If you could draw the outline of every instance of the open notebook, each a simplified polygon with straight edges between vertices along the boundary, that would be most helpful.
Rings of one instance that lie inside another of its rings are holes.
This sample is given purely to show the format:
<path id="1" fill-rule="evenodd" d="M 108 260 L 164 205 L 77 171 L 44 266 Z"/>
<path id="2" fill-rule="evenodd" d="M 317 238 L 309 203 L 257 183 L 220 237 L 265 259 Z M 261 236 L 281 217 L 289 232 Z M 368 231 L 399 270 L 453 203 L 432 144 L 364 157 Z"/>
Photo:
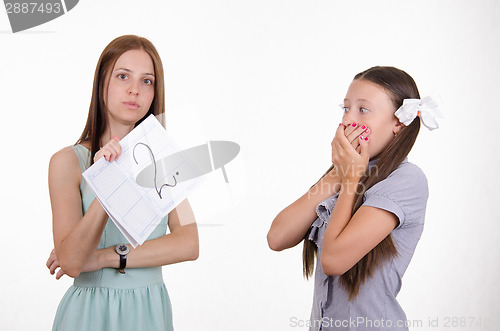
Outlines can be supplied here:
<path id="1" fill-rule="evenodd" d="M 201 173 L 196 159 L 192 159 L 179 152 L 179 148 L 154 116 L 151 115 L 120 141 L 122 152 L 118 160 L 111 162 L 101 158 L 84 172 L 83 176 L 94 192 L 103 207 L 116 225 L 134 248 L 143 243 L 166 215 L 184 200 L 199 185 L 203 178 L 195 175 Z"/>

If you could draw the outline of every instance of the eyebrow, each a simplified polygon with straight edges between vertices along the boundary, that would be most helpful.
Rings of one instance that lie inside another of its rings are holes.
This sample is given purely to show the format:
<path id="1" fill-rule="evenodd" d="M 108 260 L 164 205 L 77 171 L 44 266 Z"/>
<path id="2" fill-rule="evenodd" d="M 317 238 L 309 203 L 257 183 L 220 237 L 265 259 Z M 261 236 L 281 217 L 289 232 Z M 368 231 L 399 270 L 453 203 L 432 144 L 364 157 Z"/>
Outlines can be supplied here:
<path id="1" fill-rule="evenodd" d="M 128 72 L 133 72 L 129 69 L 125 68 L 118 68 L 113 71 L 115 71 L 122 70 Z M 149 75 L 154 77 L 156 76 L 152 73 L 144 73 L 144 75 Z"/>
<path id="2" fill-rule="evenodd" d="M 370 104 L 372 103 L 368 100 L 366 99 L 356 99 L 356 101 L 360 102 L 364 102 Z M 350 101 L 350 100 L 346 98 L 345 100 L 344 98 L 344 102 L 349 101 Z"/>

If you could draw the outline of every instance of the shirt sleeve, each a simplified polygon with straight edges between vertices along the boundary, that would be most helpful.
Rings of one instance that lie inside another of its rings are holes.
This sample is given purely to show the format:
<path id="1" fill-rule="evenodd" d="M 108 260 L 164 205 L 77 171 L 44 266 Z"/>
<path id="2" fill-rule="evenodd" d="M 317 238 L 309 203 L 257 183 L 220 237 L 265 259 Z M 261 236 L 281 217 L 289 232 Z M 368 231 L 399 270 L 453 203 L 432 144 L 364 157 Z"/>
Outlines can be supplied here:
<path id="1" fill-rule="evenodd" d="M 379 208 L 390 212 L 397 216 L 399 220 L 399 224 L 396 228 L 402 228 L 424 223 L 426 205 L 428 197 L 428 186 L 426 177 L 422 170 L 417 166 L 408 162 L 404 162 L 386 178 L 373 186 L 365 192 L 363 206 L 369 206 Z"/>

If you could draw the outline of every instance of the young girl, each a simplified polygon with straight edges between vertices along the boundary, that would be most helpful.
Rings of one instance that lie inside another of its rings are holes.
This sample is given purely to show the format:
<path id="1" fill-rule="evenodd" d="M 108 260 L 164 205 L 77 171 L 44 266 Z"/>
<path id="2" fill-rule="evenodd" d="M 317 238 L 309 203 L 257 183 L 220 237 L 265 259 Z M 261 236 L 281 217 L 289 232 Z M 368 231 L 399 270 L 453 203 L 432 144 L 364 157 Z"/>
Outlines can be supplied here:
<path id="1" fill-rule="evenodd" d="M 374 67 L 356 75 L 350 85 L 342 107 L 344 115 L 332 141 L 332 165 L 319 181 L 310 188 L 308 192 L 278 214 L 272 224 L 267 237 L 270 248 L 277 251 L 295 246 L 304 239 L 303 262 L 304 275 L 308 278 L 312 275 L 316 257 L 315 283 L 311 318 L 308 322 L 311 330 L 351 330 L 382 329 L 407 330 L 406 316 L 396 299 L 401 286 L 401 279 L 410 261 L 423 229 L 428 190 L 426 177 L 417 166 L 406 160 L 418 134 L 422 118 L 427 119 L 424 123 L 432 129 L 436 127 L 432 112 L 433 99 L 415 100 L 420 98 L 416 83 L 406 72 L 392 67 Z"/>
<path id="2" fill-rule="evenodd" d="M 102 52 L 96 68 L 87 123 L 81 136 L 75 145 L 64 148 L 52 156 L 49 167 L 49 187 L 53 216 L 54 249 L 46 263 L 52 275 L 58 267 L 57 280 L 64 274 L 74 278 L 74 285 L 69 288 L 59 305 L 52 330 L 173 330 L 171 305 L 163 279 L 161 266 L 196 259 L 198 255 L 198 239 L 197 228 L 189 202 L 185 200 L 164 218 L 145 243 L 134 249 L 130 248 L 126 239 L 111 220 L 82 176 L 83 172 L 92 164 L 102 157 L 111 162 L 119 158 L 121 151 L 119 141 L 144 119 L 151 114 L 158 115 L 164 113 L 164 87 L 162 62 L 153 44 L 147 39 L 132 35 L 117 37 Z M 171 233 L 166 235 L 167 222 Z"/>

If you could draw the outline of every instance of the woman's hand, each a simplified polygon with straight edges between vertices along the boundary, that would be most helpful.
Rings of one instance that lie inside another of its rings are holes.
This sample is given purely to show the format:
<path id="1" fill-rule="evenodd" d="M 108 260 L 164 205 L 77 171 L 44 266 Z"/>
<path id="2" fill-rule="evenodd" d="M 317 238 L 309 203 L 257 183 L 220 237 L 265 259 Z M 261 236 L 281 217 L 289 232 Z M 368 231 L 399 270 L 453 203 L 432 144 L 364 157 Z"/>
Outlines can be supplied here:
<path id="1" fill-rule="evenodd" d="M 55 275 L 54 274 L 57 268 L 59 268 L 56 275 L 56 279 L 60 279 L 64 275 L 66 274 L 64 270 L 61 267 L 57 258 L 55 249 L 53 249 L 50 254 L 46 264 L 49 270 L 51 275 Z M 92 255 L 88 258 L 87 262 L 81 272 L 89 272 L 101 269 L 102 268 L 100 256 L 101 250 L 96 249 Z"/>
<path id="2" fill-rule="evenodd" d="M 364 175 L 368 166 L 369 157 L 368 148 L 368 136 L 361 134 L 366 131 L 366 127 L 361 125 L 358 129 L 351 126 L 346 127 L 341 123 L 338 128 L 332 143 L 332 162 L 337 169 L 337 172 L 341 179 L 356 182 Z"/>
<path id="3" fill-rule="evenodd" d="M 119 137 L 115 136 L 95 154 L 94 159 L 94 163 L 102 157 L 104 157 L 107 161 L 112 162 L 118 159 L 121 153 L 121 146 L 119 143 Z"/>
<path id="4" fill-rule="evenodd" d="M 56 255 L 55 249 L 53 249 L 50 254 L 48 259 L 46 263 L 46 265 L 49 269 L 51 275 L 54 275 L 56 268 L 60 268 L 57 273 L 56 275 L 56 279 L 60 279 L 64 274 L 66 274 L 60 266 L 59 262 Z"/>

